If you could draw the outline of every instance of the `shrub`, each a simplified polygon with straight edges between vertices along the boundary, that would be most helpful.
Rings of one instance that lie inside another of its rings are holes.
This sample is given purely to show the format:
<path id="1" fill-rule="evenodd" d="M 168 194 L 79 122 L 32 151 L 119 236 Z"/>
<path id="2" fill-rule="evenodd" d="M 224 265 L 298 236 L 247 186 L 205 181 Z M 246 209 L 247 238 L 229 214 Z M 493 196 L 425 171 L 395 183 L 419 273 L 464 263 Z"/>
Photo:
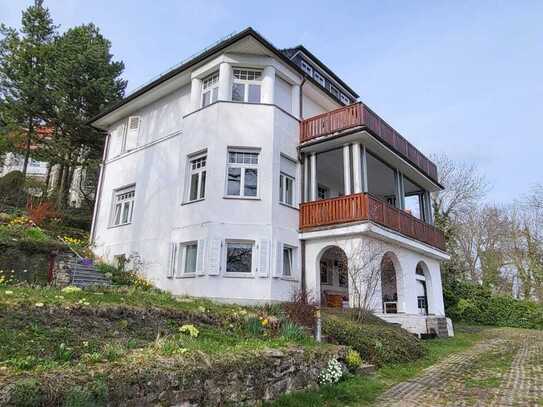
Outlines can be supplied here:
<path id="1" fill-rule="evenodd" d="M 361 366 L 363 362 L 361 357 L 359 353 L 355 350 L 351 349 L 349 349 L 345 358 L 345 361 L 349 369 L 353 370 Z"/>
<path id="2" fill-rule="evenodd" d="M 59 214 L 56 210 L 54 206 L 51 202 L 42 202 L 34 205 L 30 199 L 27 205 L 27 212 L 30 219 L 37 225 L 43 225 L 47 220 L 59 217 Z"/>
<path id="3" fill-rule="evenodd" d="M 198 337 L 199 333 L 199 331 L 194 325 L 190 324 L 188 324 L 181 326 L 179 329 L 180 332 L 183 333 L 190 335 L 192 337 Z"/>
<path id="4" fill-rule="evenodd" d="M 340 363 L 335 359 L 331 359 L 328 363 L 326 368 L 319 374 L 318 381 L 321 384 L 332 384 L 336 383 L 340 380 L 343 375 L 343 371 Z"/>
<path id="5" fill-rule="evenodd" d="M 45 232 L 41 229 L 38 227 L 32 227 L 25 229 L 23 232 L 23 237 L 30 240 L 38 242 L 45 242 L 49 240 L 49 238 Z"/>
<path id="6" fill-rule="evenodd" d="M 103 262 L 98 262 L 96 266 L 97 271 L 101 272 L 107 275 L 111 280 L 113 285 L 120 286 L 126 286 L 138 288 L 144 290 L 149 290 L 154 287 L 151 283 L 142 276 L 134 272 L 130 271 L 126 271 L 120 268 Z"/>
<path id="7" fill-rule="evenodd" d="M 323 316 L 323 332 L 328 338 L 332 342 L 351 347 L 359 353 L 363 359 L 375 364 L 380 365 L 387 363 L 407 362 L 416 360 L 424 355 L 424 349 L 420 340 L 413 335 L 402 329 L 391 325 L 380 325 L 366 323 L 362 324 L 344 317 L 327 314 Z"/>
<path id="8" fill-rule="evenodd" d="M 493 294 L 490 288 L 467 282 L 460 282 L 454 281 L 447 284 L 444 288 L 444 301 L 447 315 L 454 320 L 483 325 L 517 327 L 522 328 L 543 329 L 543 306 L 530 301 L 515 299 L 510 296 Z"/>
<path id="9" fill-rule="evenodd" d="M 315 312 L 316 310 L 315 301 L 310 293 L 304 290 L 296 290 L 293 294 L 290 302 L 282 304 L 288 319 L 299 325 L 312 329 L 315 327 Z"/>

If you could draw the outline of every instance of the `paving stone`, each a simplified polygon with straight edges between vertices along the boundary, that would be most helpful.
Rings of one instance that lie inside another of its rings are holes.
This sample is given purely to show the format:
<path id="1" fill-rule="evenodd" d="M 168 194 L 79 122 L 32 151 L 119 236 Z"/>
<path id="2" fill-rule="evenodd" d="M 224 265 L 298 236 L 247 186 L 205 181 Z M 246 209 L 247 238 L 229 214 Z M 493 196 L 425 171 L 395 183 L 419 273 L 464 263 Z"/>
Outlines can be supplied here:
<path id="1" fill-rule="evenodd" d="M 455 354 L 428 368 L 411 380 L 394 385 L 377 400 L 376 405 L 388 407 L 481 406 L 543 406 L 543 332 L 511 329 L 501 329 L 493 331 L 493 334 L 466 351 Z"/>

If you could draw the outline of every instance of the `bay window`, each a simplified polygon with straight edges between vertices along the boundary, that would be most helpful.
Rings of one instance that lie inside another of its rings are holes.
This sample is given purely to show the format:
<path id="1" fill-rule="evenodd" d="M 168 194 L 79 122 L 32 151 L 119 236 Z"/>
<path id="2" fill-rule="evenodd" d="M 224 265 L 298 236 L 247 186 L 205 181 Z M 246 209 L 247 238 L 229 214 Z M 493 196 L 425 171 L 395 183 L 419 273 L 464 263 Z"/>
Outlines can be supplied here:
<path id="1" fill-rule="evenodd" d="M 216 102 L 218 98 L 219 78 L 219 74 L 220 73 L 216 72 L 203 79 L 202 84 L 202 101 L 201 105 L 204 107 L 212 103 Z"/>
<path id="2" fill-rule="evenodd" d="M 262 72 L 258 70 L 242 69 L 234 69 L 233 72 L 232 97 L 232 101 L 242 102 L 257 103 L 261 103 L 261 78 Z"/>
<path id="3" fill-rule="evenodd" d="M 245 197 L 250 198 L 257 197 L 258 193 L 258 176 L 259 152 L 252 150 L 229 150 L 227 164 L 227 176 L 226 195 L 233 197 Z"/>
<path id="4" fill-rule="evenodd" d="M 226 273 L 243 273 L 247 274 L 252 273 L 253 253 L 254 244 L 252 242 L 234 241 L 226 241 Z"/>

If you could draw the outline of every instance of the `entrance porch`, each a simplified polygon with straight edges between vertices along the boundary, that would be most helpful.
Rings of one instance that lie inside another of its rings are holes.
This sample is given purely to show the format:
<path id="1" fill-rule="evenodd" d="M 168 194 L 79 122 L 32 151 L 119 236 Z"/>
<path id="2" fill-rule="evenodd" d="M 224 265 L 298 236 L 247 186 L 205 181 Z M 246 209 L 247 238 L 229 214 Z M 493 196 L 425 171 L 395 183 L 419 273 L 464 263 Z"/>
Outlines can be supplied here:
<path id="1" fill-rule="evenodd" d="M 322 306 L 342 308 L 359 307 L 367 309 L 388 322 L 397 323 L 414 334 L 421 335 L 437 333 L 439 321 L 445 319 L 440 270 L 440 258 L 433 253 L 424 253 L 382 241 L 366 234 L 362 233 L 351 233 L 343 235 L 329 236 L 304 234 L 306 242 L 305 275 L 307 288 Z M 449 321 L 446 333 L 452 336 L 452 325 Z"/>

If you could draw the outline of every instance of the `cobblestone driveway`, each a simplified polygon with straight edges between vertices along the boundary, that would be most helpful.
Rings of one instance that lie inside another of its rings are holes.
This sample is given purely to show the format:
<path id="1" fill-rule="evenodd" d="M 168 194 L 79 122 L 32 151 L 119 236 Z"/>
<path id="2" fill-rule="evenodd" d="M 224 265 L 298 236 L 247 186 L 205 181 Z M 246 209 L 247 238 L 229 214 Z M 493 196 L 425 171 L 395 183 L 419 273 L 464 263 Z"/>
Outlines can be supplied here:
<path id="1" fill-rule="evenodd" d="M 420 375 L 408 381 L 400 383 L 387 391 L 378 399 L 376 405 L 383 406 L 543 406 L 543 332 L 509 329 L 493 330 L 491 336 L 466 351 L 451 356 L 423 371 Z"/>

